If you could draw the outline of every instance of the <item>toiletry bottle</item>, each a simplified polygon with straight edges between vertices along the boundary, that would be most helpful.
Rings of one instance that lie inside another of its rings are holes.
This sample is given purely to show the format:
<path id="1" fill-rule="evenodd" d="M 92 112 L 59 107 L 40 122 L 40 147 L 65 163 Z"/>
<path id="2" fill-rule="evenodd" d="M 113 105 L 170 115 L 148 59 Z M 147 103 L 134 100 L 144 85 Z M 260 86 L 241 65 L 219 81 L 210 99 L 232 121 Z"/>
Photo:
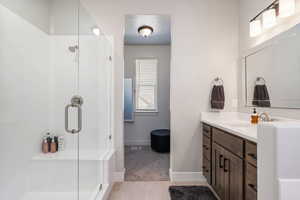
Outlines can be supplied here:
<path id="1" fill-rule="evenodd" d="M 44 138 L 42 144 L 42 152 L 46 154 L 47 153 L 49 153 L 49 147 L 48 143 L 47 138 Z"/>
<path id="2" fill-rule="evenodd" d="M 65 141 L 63 136 L 59 136 L 58 139 L 58 151 L 64 151 L 65 147 Z"/>
<path id="3" fill-rule="evenodd" d="M 49 152 L 50 152 L 51 146 L 51 136 L 50 132 L 47 132 L 46 136 L 45 136 L 47 140 Z"/>
<path id="4" fill-rule="evenodd" d="M 254 107 L 253 112 L 251 116 L 251 123 L 254 124 L 258 124 L 259 118 L 258 114 L 256 110 L 256 107 L 255 109 Z"/>
<path id="5" fill-rule="evenodd" d="M 57 152 L 56 144 L 54 140 L 54 138 L 51 138 L 50 152 L 53 153 Z"/>
<path id="6" fill-rule="evenodd" d="M 58 136 L 54 136 L 54 141 L 56 145 L 56 149 L 58 152 Z"/>

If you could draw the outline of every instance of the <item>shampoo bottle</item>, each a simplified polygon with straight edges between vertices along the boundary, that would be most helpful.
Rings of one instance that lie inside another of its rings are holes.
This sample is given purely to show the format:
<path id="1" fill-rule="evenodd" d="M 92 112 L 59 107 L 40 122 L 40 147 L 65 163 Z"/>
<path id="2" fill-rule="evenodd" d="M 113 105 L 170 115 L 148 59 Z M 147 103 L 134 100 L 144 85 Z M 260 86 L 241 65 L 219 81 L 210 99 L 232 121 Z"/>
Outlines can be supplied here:
<path id="1" fill-rule="evenodd" d="M 57 146 L 55 141 L 54 138 L 51 138 L 50 152 L 53 153 L 57 152 Z"/>
<path id="2" fill-rule="evenodd" d="M 49 147 L 48 143 L 47 138 L 44 138 L 42 144 L 42 152 L 46 154 L 47 153 L 49 153 Z"/>

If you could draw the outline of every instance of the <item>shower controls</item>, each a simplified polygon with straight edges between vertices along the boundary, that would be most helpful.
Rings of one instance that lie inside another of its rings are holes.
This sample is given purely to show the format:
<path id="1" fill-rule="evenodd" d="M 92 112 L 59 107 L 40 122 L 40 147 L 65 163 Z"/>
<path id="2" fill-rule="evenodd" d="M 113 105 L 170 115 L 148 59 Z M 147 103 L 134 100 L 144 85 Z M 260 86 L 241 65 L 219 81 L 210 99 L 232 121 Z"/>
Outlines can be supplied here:
<path id="1" fill-rule="evenodd" d="M 79 133 L 82 129 L 82 110 L 81 106 L 83 103 L 83 98 L 81 96 L 75 95 L 71 100 L 71 104 L 67 105 L 65 108 L 65 129 L 68 133 L 75 134 Z M 69 112 L 70 108 L 76 108 L 77 110 L 77 129 L 70 129 L 69 126 Z"/>

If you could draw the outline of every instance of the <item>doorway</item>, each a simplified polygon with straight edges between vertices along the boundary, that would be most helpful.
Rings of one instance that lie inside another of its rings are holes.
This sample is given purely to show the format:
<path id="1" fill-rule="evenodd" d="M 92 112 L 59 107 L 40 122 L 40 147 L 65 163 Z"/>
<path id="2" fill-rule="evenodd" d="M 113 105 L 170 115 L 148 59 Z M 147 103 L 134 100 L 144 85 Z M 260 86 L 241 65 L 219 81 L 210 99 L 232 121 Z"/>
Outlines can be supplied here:
<path id="1" fill-rule="evenodd" d="M 171 48 L 171 21 L 170 16 L 164 15 L 126 15 L 125 20 L 124 51 L 125 68 L 124 71 L 124 84 L 125 88 L 124 97 L 124 122 L 125 166 L 126 170 L 125 177 L 125 181 L 169 181 L 170 155 L 170 72 Z"/>

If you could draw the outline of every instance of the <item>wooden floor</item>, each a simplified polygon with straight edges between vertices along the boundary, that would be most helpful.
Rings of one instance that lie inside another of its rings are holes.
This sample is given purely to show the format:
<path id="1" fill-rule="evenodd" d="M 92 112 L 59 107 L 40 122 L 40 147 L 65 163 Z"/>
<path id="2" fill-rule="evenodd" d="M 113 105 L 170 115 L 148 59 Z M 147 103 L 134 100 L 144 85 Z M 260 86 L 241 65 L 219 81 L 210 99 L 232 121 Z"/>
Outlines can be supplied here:
<path id="1" fill-rule="evenodd" d="M 116 183 L 113 188 L 109 198 L 109 200 L 170 200 L 170 198 L 168 190 L 169 186 L 174 185 L 206 185 L 203 183 L 198 182 L 188 183 L 172 183 L 168 181 L 162 181 L 160 182 L 128 182 Z"/>

